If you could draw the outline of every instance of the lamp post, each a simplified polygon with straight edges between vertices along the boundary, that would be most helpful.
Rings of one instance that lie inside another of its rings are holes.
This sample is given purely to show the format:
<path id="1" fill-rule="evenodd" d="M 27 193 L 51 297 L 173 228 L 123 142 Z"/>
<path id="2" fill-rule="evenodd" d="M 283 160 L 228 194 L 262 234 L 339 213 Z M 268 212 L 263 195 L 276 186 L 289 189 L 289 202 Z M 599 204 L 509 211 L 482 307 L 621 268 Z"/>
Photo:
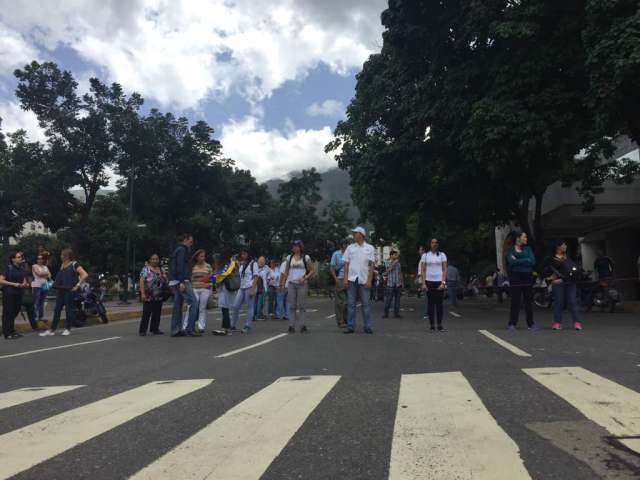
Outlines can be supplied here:
<path id="1" fill-rule="evenodd" d="M 127 216 L 127 232 L 126 243 L 125 276 L 124 295 L 121 304 L 129 304 L 129 274 L 131 247 L 131 227 L 133 207 L 134 183 L 134 162 L 132 156 L 131 161 L 131 167 L 129 173 L 129 202 Z"/>
<path id="2" fill-rule="evenodd" d="M 132 262 L 130 270 L 132 273 L 131 294 L 132 298 L 135 298 L 135 282 L 133 281 L 134 275 L 136 271 L 136 246 L 137 232 L 139 229 L 143 229 L 148 226 L 145 224 L 136 224 L 136 235 L 133 241 L 132 258 Z"/>

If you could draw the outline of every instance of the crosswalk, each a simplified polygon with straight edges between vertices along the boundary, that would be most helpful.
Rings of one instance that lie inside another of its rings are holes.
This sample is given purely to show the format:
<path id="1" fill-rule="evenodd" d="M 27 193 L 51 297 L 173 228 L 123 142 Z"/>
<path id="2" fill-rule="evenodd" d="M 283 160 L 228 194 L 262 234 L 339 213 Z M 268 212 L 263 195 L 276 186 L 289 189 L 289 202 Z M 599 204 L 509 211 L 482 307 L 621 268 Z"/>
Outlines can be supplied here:
<path id="1" fill-rule="evenodd" d="M 388 479 L 393 480 L 526 480 L 532 478 L 519 445 L 498 422 L 479 394 L 461 371 L 401 375 L 389 457 Z M 337 374 L 280 378 L 250 396 L 166 451 L 160 451 L 148 465 L 128 475 L 134 480 L 193 479 L 257 480 L 264 474 L 341 380 Z M 27 472 L 34 467 L 175 400 L 185 397 L 207 387 L 214 393 L 217 387 L 213 379 L 153 381 L 81 406 L 0 435 L 0 480 Z M 603 429 L 630 451 L 640 454 L 640 393 L 581 367 L 523 368 L 523 379 L 542 387 L 576 409 L 590 422 Z M 12 408 L 51 397 L 60 400 L 71 392 L 92 388 L 84 385 L 66 385 L 16 389 L 0 393 L 0 413 L 11 412 Z"/>

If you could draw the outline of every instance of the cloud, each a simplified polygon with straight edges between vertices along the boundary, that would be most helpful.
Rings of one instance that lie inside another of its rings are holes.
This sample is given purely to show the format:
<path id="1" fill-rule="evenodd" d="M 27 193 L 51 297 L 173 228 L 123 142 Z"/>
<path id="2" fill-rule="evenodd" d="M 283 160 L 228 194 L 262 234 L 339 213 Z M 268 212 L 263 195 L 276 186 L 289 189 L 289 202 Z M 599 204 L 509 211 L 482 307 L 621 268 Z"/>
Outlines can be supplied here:
<path id="1" fill-rule="evenodd" d="M 30 43 L 15 48 L 24 50 L 26 59 L 38 51 L 51 51 L 61 45 L 72 49 L 88 63 L 88 68 L 104 71 L 107 80 L 121 82 L 127 90 L 135 90 L 167 107 L 194 108 L 211 97 L 223 97 L 236 92 L 253 102 L 260 102 L 288 80 L 301 80 L 322 62 L 335 73 L 345 75 L 362 64 L 369 54 L 379 49 L 381 42 L 380 12 L 386 7 L 386 0 L 330 0 L 321 2 L 309 0 L 237 0 L 233 2 L 220 0 L 116 0 L 109 2 L 98 0 L 30 1 L 0 0 L 0 39 L 4 32 L 16 41 L 27 38 Z"/>
<path id="2" fill-rule="evenodd" d="M 27 132 L 29 140 L 36 141 L 46 142 L 46 137 L 43 129 L 39 126 L 37 118 L 33 112 L 29 111 L 25 111 L 21 109 L 18 103 L 14 102 L 5 102 L 0 104 L 0 117 L 2 120 L 0 127 L 3 133 L 10 133 L 22 128 Z"/>
<path id="3" fill-rule="evenodd" d="M 331 129 L 327 126 L 319 130 L 297 129 L 290 123 L 285 133 L 274 129 L 266 129 L 260 124 L 260 120 L 253 116 L 248 116 L 240 121 L 232 121 L 223 127 L 221 134 L 221 139 L 225 156 L 233 158 L 239 168 L 249 169 L 260 183 L 270 179 L 283 177 L 291 171 L 314 167 L 321 172 L 336 166 L 333 156 L 324 153 L 324 146 L 334 138 Z"/>
<path id="4" fill-rule="evenodd" d="M 27 43 L 27 41 L 18 33 L 7 28 L 0 24 L 0 70 L 10 72 L 15 68 L 20 67 L 32 60 L 38 58 L 37 50 Z"/>
<path id="5" fill-rule="evenodd" d="M 340 101 L 332 99 L 328 99 L 323 102 L 319 104 L 317 102 L 312 104 L 306 109 L 306 113 L 311 116 L 315 117 L 324 116 L 333 118 L 340 117 L 344 116 L 346 106 Z"/>

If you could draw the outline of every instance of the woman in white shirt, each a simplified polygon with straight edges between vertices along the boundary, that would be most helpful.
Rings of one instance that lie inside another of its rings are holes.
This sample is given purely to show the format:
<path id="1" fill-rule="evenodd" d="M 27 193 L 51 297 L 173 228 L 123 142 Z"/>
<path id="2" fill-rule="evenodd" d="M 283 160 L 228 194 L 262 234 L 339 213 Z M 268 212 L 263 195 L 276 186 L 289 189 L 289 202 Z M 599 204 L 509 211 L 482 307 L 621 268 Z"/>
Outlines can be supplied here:
<path id="1" fill-rule="evenodd" d="M 314 275 L 314 266 L 309 256 L 304 254 L 304 243 L 300 240 L 295 240 L 292 246 L 292 254 L 287 257 L 285 272 L 281 279 L 281 288 L 284 288 L 285 282 L 288 282 L 288 294 L 289 324 L 288 333 L 295 333 L 297 325 L 301 325 L 300 333 L 307 333 L 307 328 L 304 322 L 305 305 L 308 294 L 308 285 L 307 281 Z"/>
<path id="2" fill-rule="evenodd" d="M 427 292 L 428 304 L 428 313 L 430 324 L 430 332 L 436 332 L 434 312 L 437 316 L 437 331 L 444 332 L 445 330 L 442 323 L 443 319 L 443 306 L 444 292 L 446 288 L 447 268 L 447 258 L 444 252 L 439 252 L 439 244 L 438 240 L 434 238 L 430 244 L 430 251 L 423 255 L 421 263 L 422 289 Z"/>
<path id="3" fill-rule="evenodd" d="M 33 280 L 31 283 L 33 298 L 34 320 L 36 323 L 43 320 L 44 316 L 44 304 L 46 293 L 42 288 L 51 277 L 51 273 L 46 264 L 47 259 L 44 255 L 40 254 L 37 257 L 36 264 L 32 265 Z"/>

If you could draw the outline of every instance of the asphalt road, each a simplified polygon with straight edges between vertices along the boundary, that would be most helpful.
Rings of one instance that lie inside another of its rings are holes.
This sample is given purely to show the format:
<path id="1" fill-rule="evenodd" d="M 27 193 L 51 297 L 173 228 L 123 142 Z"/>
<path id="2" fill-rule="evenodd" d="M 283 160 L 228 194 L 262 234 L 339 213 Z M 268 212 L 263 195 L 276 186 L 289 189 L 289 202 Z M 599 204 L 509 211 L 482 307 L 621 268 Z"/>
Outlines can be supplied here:
<path id="1" fill-rule="evenodd" d="M 463 305 L 446 315 L 447 333 L 429 334 L 417 299 L 404 299 L 403 319 L 381 319 L 381 303 L 372 306 L 374 335 L 344 335 L 336 327 L 330 299 L 309 299 L 308 333 L 274 337 L 286 331 L 285 321 L 255 322 L 252 334 L 218 337 L 208 334 L 201 338 L 138 337 L 136 320 L 75 330 L 71 336 L 46 338 L 29 335 L 18 341 L 0 342 L 0 479 L 117 479 L 121 478 L 296 479 L 560 479 L 640 479 L 640 320 L 636 314 L 590 314 L 584 318 L 584 332 L 550 330 L 550 312 L 535 312 L 540 331 L 528 332 L 522 323 L 518 332 L 506 332 L 506 307 Z M 83 385 L 65 392 L 17 389 Z M 219 327 L 218 311 L 209 313 L 209 329 Z M 271 339 L 266 343 L 223 357 L 218 356 Z M 507 344 L 498 343 L 478 330 L 485 330 Z M 167 317 L 161 325 L 168 331 Z"/>

